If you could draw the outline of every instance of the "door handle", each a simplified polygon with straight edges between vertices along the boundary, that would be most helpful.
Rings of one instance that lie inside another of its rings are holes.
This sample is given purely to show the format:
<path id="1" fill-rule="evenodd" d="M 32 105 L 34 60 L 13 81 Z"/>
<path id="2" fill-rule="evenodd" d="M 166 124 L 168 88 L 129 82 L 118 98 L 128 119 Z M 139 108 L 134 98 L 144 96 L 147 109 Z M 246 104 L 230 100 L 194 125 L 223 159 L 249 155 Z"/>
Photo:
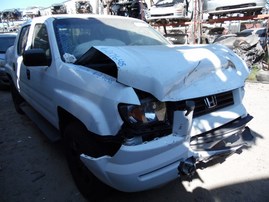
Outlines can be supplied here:
<path id="1" fill-rule="evenodd" d="M 15 73 L 16 69 L 16 66 L 14 62 L 12 65 L 13 72 L 14 71 Z"/>
<path id="2" fill-rule="evenodd" d="M 28 80 L 30 80 L 30 70 L 28 69 L 26 69 L 26 75 Z"/>

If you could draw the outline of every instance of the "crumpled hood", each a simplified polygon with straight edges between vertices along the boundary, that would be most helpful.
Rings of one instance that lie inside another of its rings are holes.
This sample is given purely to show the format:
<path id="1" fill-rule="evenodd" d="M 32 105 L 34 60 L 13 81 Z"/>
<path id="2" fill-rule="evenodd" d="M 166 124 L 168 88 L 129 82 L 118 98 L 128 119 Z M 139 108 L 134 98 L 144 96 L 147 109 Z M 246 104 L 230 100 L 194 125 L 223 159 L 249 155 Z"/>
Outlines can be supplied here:
<path id="1" fill-rule="evenodd" d="M 118 68 L 117 77 L 118 82 L 150 93 L 158 99 L 162 101 L 172 101 L 204 96 L 231 90 L 243 86 L 245 80 L 248 76 L 249 72 L 247 67 L 243 61 L 234 53 L 226 47 L 219 45 L 197 45 L 193 46 L 130 46 L 118 47 L 98 46 L 94 47 L 115 62 Z"/>

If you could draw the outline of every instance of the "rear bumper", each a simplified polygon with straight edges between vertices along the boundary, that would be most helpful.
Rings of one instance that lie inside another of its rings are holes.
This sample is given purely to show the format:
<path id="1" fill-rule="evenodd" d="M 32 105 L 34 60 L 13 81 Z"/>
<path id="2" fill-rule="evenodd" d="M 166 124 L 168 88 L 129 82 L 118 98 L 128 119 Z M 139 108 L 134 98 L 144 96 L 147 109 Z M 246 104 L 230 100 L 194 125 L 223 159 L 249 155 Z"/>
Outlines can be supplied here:
<path id="1" fill-rule="evenodd" d="M 140 145 L 130 146 L 122 146 L 114 157 L 105 156 L 98 158 L 93 158 L 82 154 L 81 159 L 90 170 L 101 180 L 105 183 L 116 189 L 127 192 L 133 192 L 145 190 L 157 187 L 176 179 L 181 174 L 188 175 L 192 173 L 182 173 L 182 167 L 186 164 L 186 160 L 192 158 L 194 159 L 194 164 L 201 162 L 206 162 L 212 158 L 217 156 L 235 152 L 238 149 L 247 144 L 247 141 L 251 141 L 253 139 L 249 130 L 245 130 L 246 123 L 250 121 L 252 117 L 247 115 L 245 118 L 241 118 L 231 123 L 225 125 L 208 133 L 199 135 L 199 140 L 196 144 L 196 139 L 192 137 L 191 144 L 189 138 L 173 134 Z M 226 141 L 227 144 L 222 145 L 221 143 Z M 203 143 L 205 146 L 204 150 L 202 147 Z M 208 137 L 209 133 L 213 137 Z M 200 143 L 201 139 L 205 142 Z M 199 149 L 195 148 L 195 144 Z"/>

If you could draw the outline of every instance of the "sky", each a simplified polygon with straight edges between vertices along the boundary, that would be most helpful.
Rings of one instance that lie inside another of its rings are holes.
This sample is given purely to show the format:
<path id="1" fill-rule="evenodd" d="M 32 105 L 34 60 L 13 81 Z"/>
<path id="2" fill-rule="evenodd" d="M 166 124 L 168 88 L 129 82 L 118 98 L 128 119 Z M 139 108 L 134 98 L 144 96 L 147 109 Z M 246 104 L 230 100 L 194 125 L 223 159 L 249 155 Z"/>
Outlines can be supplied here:
<path id="1" fill-rule="evenodd" d="M 36 6 L 47 7 L 55 3 L 60 3 L 66 1 L 64 0 L 0 0 L 0 11 L 2 11 L 6 9 L 21 8 L 26 8 L 32 6 Z"/>

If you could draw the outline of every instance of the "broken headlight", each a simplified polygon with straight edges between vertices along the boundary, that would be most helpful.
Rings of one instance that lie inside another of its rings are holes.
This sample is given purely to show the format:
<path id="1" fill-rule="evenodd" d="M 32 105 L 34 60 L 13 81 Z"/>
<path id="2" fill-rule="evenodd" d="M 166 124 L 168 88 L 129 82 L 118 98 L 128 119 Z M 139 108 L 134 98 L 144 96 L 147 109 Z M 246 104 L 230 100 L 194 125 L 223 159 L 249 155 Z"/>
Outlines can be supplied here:
<path id="1" fill-rule="evenodd" d="M 141 100 L 141 105 L 137 105 L 121 104 L 119 106 L 119 111 L 122 118 L 126 123 L 136 126 L 139 126 L 147 124 L 153 124 L 166 121 L 166 104 L 162 102 L 155 100 L 146 98 L 146 99 Z"/>

